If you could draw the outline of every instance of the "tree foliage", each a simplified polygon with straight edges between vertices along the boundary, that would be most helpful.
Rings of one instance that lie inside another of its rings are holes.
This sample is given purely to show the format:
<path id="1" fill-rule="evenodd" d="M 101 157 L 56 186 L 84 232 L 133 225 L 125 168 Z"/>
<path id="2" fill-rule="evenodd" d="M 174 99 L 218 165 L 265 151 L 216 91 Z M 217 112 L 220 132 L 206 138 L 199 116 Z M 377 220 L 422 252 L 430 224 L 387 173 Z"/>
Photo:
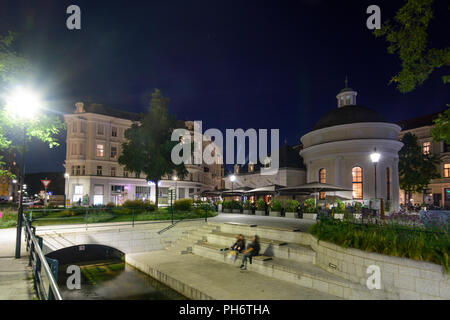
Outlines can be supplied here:
<path id="1" fill-rule="evenodd" d="M 12 149 L 17 149 L 19 144 L 21 146 L 23 141 L 15 137 L 22 137 L 24 132 L 27 140 L 35 138 L 47 144 L 50 148 L 60 145 L 55 137 L 64 127 L 64 125 L 58 116 L 52 116 L 49 111 L 42 112 L 39 116 L 34 119 L 28 120 L 18 119 L 6 112 L 6 102 L 5 97 L 10 89 L 22 83 L 22 81 L 28 81 L 32 72 L 32 65 L 25 57 L 14 50 L 13 45 L 16 37 L 15 33 L 10 32 L 5 36 L 0 36 L 0 149 L 3 153 L 12 151 Z M 12 175 L 7 170 L 1 169 L 0 175 Z M 0 157 L 0 167 L 4 164 Z"/>
<path id="2" fill-rule="evenodd" d="M 392 77 L 390 83 L 395 83 L 400 92 L 405 93 L 412 91 L 418 86 L 422 85 L 435 70 L 444 66 L 450 66 L 450 47 L 440 49 L 434 48 L 428 48 L 428 27 L 430 22 L 433 17 L 433 0 L 407 0 L 403 7 L 398 10 L 393 20 L 389 20 L 384 23 L 380 29 L 374 31 L 375 37 L 385 37 L 389 44 L 388 49 L 389 54 L 398 54 L 401 61 L 402 68 L 400 72 Z M 443 76 L 443 83 L 450 83 L 450 75 Z"/>
<path id="3" fill-rule="evenodd" d="M 447 105 L 449 108 L 445 111 L 439 114 L 438 117 L 433 122 L 434 125 L 431 131 L 432 136 L 435 141 L 443 141 L 448 144 L 450 144 L 450 110 L 450 105 Z"/>
<path id="4" fill-rule="evenodd" d="M 118 160 L 128 171 L 136 173 L 144 173 L 147 180 L 155 183 L 156 189 L 156 205 L 158 205 L 158 182 L 165 176 L 175 174 L 182 179 L 187 173 L 184 164 L 176 165 L 171 161 L 171 151 L 177 142 L 171 141 L 171 135 L 173 130 L 177 128 L 180 124 L 173 115 L 169 115 L 168 106 L 169 99 L 162 96 L 159 89 L 155 89 L 152 95 L 148 111 L 139 122 L 133 124 L 130 128 L 125 131 L 126 142 L 122 143 L 122 153 Z"/>
<path id="5" fill-rule="evenodd" d="M 408 202 L 414 192 L 421 192 L 426 189 L 432 179 L 435 179 L 441 177 L 438 171 L 438 167 L 440 160 L 435 154 L 424 154 L 418 144 L 418 139 L 414 134 L 406 133 L 401 140 L 404 145 L 399 152 L 399 181 L 401 189 L 406 191 L 408 198 Z"/>

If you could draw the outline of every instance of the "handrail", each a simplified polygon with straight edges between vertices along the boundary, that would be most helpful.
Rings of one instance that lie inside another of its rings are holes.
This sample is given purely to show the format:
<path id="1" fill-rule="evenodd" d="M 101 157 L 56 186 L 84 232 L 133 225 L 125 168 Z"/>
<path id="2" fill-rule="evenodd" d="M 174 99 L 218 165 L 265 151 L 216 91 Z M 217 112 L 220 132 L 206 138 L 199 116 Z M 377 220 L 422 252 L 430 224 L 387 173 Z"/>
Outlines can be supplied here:
<path id="1" fill-rule="evenodd" d="M 174 227 L 180 222 L 191 216 L 193 213 L 194 212 L 189 212 L 186 216 L 181 218 L 181 219 L 166 227 L 159 231 L 158 230 L 158 234 L 161 234 L 169 230 Z"/>
<path id="2" fill-rule="evenodd" d="M 32 240 L 33 246 L 33 250 L 35 250 L 43 267 L 46 274 L 49 279 L 49 283 L 55 300 L 62 300 L 62 298 L 57 284 L 55 280 L 45 257 L 37 240 L 35 235 L 32 231 L 28 221 L 26 218 L 25 214 L 23 214 L 24 224 L 28 238 Z M 29 253 L 32 254 L 32 252 Z M 27 248 L 28 250 L 28 245 Z"/>

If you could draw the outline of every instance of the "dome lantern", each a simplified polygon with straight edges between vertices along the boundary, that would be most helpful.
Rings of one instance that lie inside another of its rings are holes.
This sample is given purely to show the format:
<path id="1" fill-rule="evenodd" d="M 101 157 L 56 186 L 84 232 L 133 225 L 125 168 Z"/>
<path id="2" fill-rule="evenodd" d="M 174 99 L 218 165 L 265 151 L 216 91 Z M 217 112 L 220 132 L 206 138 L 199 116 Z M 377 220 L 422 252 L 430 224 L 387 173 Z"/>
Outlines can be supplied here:
<path id="1" fill-rule="evenodd" d="M 352 89 L 353 88 L 348 87 L 348 80 L 346 76 L 345 83 L 345 88 L 340 91 L 336 97 L 337 99 L 338 104 L 338 108 L 340 108 L 349 105 L 356 105 L 356 100 L 357 92 Z"/>

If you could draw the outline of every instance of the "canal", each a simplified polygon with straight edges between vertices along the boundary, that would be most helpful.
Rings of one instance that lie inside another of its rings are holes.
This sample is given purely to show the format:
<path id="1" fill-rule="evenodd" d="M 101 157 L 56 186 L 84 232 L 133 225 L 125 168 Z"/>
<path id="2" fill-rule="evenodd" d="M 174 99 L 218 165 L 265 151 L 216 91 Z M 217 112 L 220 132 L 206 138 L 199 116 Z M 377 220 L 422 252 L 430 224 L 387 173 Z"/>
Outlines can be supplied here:
<path id="1" fill-rule="evenodd" d="M 57 281 L 63 299 L 68 300 L 184 300 L 187 298 L 151 277 L 132 267 L 124 262 L 125 258 L 124 254 L 118 250 L 111 247 L 100 245 L 87 244 L 74 246 L 55 251 L 46 255 L 47 257 L 58 261 L 58 274 Z M 80 267 L 80 271 L 81 289 L 69 289 L 67 285 L 67 280 L 73 273 L 67 273 L 67 269 L 71 264 Z"/>

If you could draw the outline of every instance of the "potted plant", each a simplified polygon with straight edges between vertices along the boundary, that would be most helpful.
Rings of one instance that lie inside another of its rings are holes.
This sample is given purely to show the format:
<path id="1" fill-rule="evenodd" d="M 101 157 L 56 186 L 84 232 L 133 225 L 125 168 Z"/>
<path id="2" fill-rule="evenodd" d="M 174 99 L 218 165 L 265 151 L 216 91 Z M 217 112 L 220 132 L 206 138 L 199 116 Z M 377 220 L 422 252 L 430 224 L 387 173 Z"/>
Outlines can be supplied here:
<path id="1" fill-rule="evenodd" d="M 232 213 L 241 213 L 242 207 L 241 203 L 238 201 L 232 201 Z"/>
<path id="2" fill-rule="evenodd" d="M 361 219 L 362 215 L 362 203 L 360 202 L 354 202 L 353 205 L 353 212 L 354 210 L 353 217 L 356 219 Z"/>
<path id="3" fill-rule="evenodd" d="M 265 216 L 265 211 L 266 205 L 264 200 L 262 199 L 260 199 L 256 201 L 256 208 L 255 215 Z"/>
<path id="4" fill-rule="evenodd" d="M 344 220 L 345 209 L 345 205 L 342 201 L 338 200 L 337 199 L 336 205 L 333 209 L 333 215 L 334 219 Z"/>
<path id="5" fill-rule="evenodd" d="M 225 200 L 223 203 L 223 212 L 228 213 L 230 213 L 232 209 L 232 201 L 230 200 Z"/>
<path id="6" fill-rule="evenodd" d="M 288 218 L 298 218 L 298 212 L 299 202 L 296 200 L 287 200 L 285 204 L 285 217 Z"/>
<path id="7" fill-rule="evenodd" d="M 243 213 L 246 214 L 250 215 L 252 212 L 251 208 L 252 204 L 250 200 L 246 200 L 244 203 L 243 210 L 244 208 Z"/>
<path id="8" fill-rule="evenodd" d="M 302 211 L 303 215 L 303 219 L 309 219 L 316 220 L 317 218 L 317 207 L 315 203 L 315 199 L 313 198 L 309 198 L 311 199 L 306 199 L 303 204 Z"/>
<path id="9" fill-rule="evenodd" d="M 270 206 L 270 210 L 269 215 L 271 216 L 280 217 L 281 215 L 281 211 L 283 207 L 283 206 L 280 200 L 275 199 L 271 201 Z"/>
<path id="10" fill-rule="evenodd" d="M 223 203 L 222 201 L 218 201 L 217 204 L 218 212 L 223 212 Z"/>

